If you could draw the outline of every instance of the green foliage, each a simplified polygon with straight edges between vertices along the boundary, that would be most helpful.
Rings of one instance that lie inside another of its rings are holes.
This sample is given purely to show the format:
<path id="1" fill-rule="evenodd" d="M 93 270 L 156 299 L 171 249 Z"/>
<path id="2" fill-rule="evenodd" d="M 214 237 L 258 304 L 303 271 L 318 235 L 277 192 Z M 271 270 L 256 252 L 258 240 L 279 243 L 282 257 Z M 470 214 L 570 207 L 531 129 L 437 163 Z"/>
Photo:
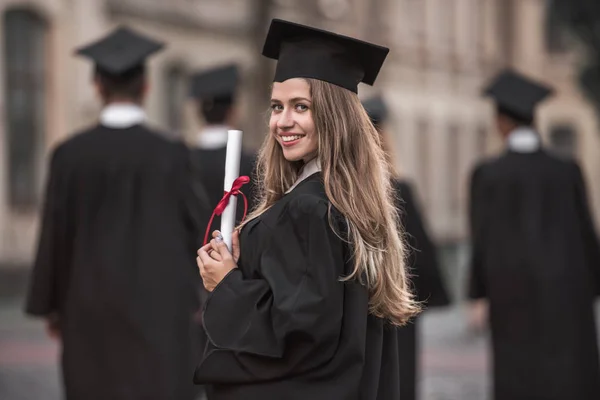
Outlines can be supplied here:
<path id="1" fill-rule="evenodd" d="M 596 108 L 598 116 L 600 117 L 600 0 L 548 0 L 548 18 L 552 18 L 561 24 L 563 28 L 567 29 L 571 34 L 575 38 L 583 45 L 587 54 L 583 64 L 579 72 L 579 83 L 584 93 Z"/>

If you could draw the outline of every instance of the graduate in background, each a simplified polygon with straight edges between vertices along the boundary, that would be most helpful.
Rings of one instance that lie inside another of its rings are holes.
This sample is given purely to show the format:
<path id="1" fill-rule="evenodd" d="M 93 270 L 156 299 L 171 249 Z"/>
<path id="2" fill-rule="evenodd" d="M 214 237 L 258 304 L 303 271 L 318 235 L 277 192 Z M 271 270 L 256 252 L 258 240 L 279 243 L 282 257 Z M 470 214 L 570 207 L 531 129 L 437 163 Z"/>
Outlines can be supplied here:
<path id="1" fill-rule="evenodd" d="M 95 62 L 94 85 L 104 105 L 98 124 L 74 135 L 56 148 L 52 154 L 39 245 L 26 306 L 27 313 L 49 319 L 51 333 L 60 339 L 62 347 L 62 370 L 67 399 L 106 400 L 192 400 L 195 393 L 192 380 L 196 350 L 191 339 L 195 329 L 194 314 L 198 308 L 197 288 L 200 282 L 194 259 L 200 229 L 199 214 L 208 208 L 207 201 L 192 191 L 189 151 L 184 144 L 171 142 L 145 125 L 146 116 L 142 107 L 147 91 L 145 59 L 163 48 L 162 44 L 122 26 L 97 42 L 76 51 Z"/>
<path id="2" fill-rule="evenodd" d="M 485 161 L 476 167 L 472 175 L 470 213 L 473 244 L 469 292 L 470 299 L 488 299 L 493 351 L 494 400 L 563 400 L 567 399 L 588 400 L 600 399 L 600 374 L 593 304 L 600 287 L 600 250 L 588 206 L 584 182 L 580 168 L 575 162 L 558 159 L 544 149 L 535 126 L 534 113 L 536 105 L 551 94 L 552 90 L 512 71 L 505 71 L 484 91 L 496 102 L 498 131 L 506 141 L 507 151 L 497 158 Z"/>
<path id="3" fill-rule="evenodd" d="M 403 226 L 406 232 L 407 242 L 411 248 L 408 263 L 417 298 L 427 308 L 445 306 L 450 303 L 448 295 L 444 285 L 436 254 L 436 249 L 427 232 L 410 183 L 396 175 L 393 182 L 398 202 L 397 205 Z M 398 330 L 399 335 L 400 385 L 400 400 L 417 400 L 417 372 L 419 368 L 418 357 L 417 323 L 418 317 L 411 322 Z M 384 147 L 393 166 L 390 134 L 386 128 L 388 110 L 384 100 L 379 96 L 366 100 L 363 104 L 373 124 L 381 134 Z"/>
<path id="4" fill-rule="evenodd" d="M 223 196 L 224 190 L 224 171 L 228 130 L 236 128 L 237 119 L 235 102 L 239 79 L 239 68 L 235 65 L 227 65 L 196 73 L 192 76 L 191 91 L 191 97 L 196 100 L 197 112 L 200 120 L 204 121 L 205 126 L 193 140 L 194 151 L 193 156 L 199 179 L 206 189 L 209 197 L 211 208 L 206 219 L 207 223 L 212 211 L 217 205 Z M 254 157 L 243 152 L 240 161 L 240 176 L 246 175 L 252 177 L 254 165 Z M 244 186 L 241 190 L 246 196 L 249 202 L 249 211 L 252 207 L 252 179 L 251 184 Z M 243 199 L 238 199 L 238 222 L 240 222 L 243 214 Z M 212 225 L 218 228 L 220 224 L 220 217 L 216 216 Z"/>

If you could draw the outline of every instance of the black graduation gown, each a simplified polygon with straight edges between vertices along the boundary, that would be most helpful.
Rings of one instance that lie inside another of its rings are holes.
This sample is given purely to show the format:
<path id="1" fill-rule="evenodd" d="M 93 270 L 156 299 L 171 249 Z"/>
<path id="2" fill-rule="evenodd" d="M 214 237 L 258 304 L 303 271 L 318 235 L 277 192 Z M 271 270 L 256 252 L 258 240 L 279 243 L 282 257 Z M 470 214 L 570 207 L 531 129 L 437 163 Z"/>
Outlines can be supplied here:
<path id="1" fill-rule="evenodd" d="M 226 147 L 216 149 L 193 149 L 193 156 L 198 179 L 206 189 L 209 198 L 210 208 L 207 215 L 204 216 L 203 221 L 207 224 L 213 211 L 223 196 L 224 171 L 226 156 Z M 248 211 L 250 211 L 253 205 L 253 187 L 252 180 L 255 161 L 254 157 L 246 153 L 242 153 L 240 161 L 240 176 L 245 175 L 251 177 L 251 182 L 240 189 L 246 196 L 248 200 Z M 243 199 L 238 195 L 237 213 L 238 221 L 240 223 L 243 215 Z M 215 216 L 212 226 L 211 232 L 220 228 L 221 217 Z"/>
<path id="2" fill-rule="evenodd" d="M 473 173 L 471 185 L 471 225 L 473 245 L 470 288 L 470 298 L 488 298 L 490 306 L 490 322 L 493 345 L 494 393 L 496 400 L 567 400 L 600 400 L 600 376 L 596 330 L 593 307 L 594 293 L 599 288 L 600 251 L 587 203 L 584 181 L 577 163 L 557 159 L 542 150 L 531 154 L 508 152 L 497 159 L 478 166 Z"/>
<path id="3" fill-rule="evenodd" d="M 42 316 L 59 313 L 62 333 L 62 366 L 67 399 L 110 400 L 179 400 L 192 399 L 197 388 L 192 383 L 195 361 L 192 335 L 197 338 L 200 328 L 193 318 L 199 307 L 197 292 L 200 281 L 195 260 L 195 250 L 199 246 L 198 213 L 208 207 L 192 193 L 189 150 L 182 144 L 171 142 L 141 125 L 125 129 L 114 129 L 98 126 L 76 135 L 58 147 L 52 156 L 39 244 L 26 305 L 27 314 Z"/>
<path id="4" fill-rule="evenodd" d="M 348 275 L 352 270 L 348 246 L 329 226 L 329 217 L 343 236 L 343 217 L 334 209 L 330 209 L 320 173 L 316 173 L 302 182 L 260 217 L 248 223 L 241 232 L 239 268 L 231 272 L 210 295 L 205 305 L 203 323 L 209 342 L 196 370 L 195 382 L 213 384 L 213 400 L 252 400 L 275 399 L 298 400 L 397 400 L 399 396 L 397 333 L 395 328 L 368 313 L 368 293 L 365 287 L 356 282 L 341 282 L 339 278 Z"/>
<path id="5" fill-rule="evenodd" d="M 435 247 L 426 230 L 409 183 L 396 179 L 394 183 L 400 216 L 405 230 L 408 244 L 411 248 L 408 262 L 415 292 L 418 300 L 422 302 L 426 308 L 445 306 L 451 303 L 444 285 L 436 254 Z M 418 342 L 417 338 L 418 330 L 418 316 L 410 324 L 398 329 L 399 341 L 400 377 L 401 388 L 400 399 L 405 400 L 415 400 L 417 396 Z"/>

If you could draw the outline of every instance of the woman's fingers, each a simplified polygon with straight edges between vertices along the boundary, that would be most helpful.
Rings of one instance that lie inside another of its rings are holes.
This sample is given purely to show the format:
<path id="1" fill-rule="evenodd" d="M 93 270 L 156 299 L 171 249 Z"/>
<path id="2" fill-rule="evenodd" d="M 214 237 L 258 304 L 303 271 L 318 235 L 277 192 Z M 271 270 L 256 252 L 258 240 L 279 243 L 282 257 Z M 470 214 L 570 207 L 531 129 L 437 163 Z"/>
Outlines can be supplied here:
<path id="1" fill-rule="evenodd" d="M 229 251 L 218 231 L 213 232 L 213 238 L 209 244 L 201 247 L 198 251 L 197 261 L 203 281 L 204 286 L 208 291 L 212 291 L 216 286 L 231 269 L 237 267 L 233 261 Z"/>
<path id="2" fill-rule="evenodd" d="M 207 247 L 208 245 L 207 246 L 203 246 L 199 251 L 199 257 L 201 261 L 204 265 L 205 268 L 206 266 L 206 264 L 212 262 L 210 261 L 214 261 L 210 256 L 208 253 L 209 247 Z"/>
<path id="3" fill-rule="evenodd" d="M 212 248 L 208 253 L 213 260 L 218 261 L 218 262 L 223 261 L 223 257 L 221 256 L 219 252 L 215 251 Z"/>
<path id="4" fill-rule="evenodd" d="M 217 238 L 218 239 L 212 239 L 210 243 L 212 248 L 217 252 L 218 252 L 223 260 L 229 259 L 233 258 L 227 246 L 224 241 Z"/>
<path id="5" fill-rule="evenodd" d="M 204 265 L 199 255 L 196 259 L 199 270 L 200 275 L 202 278 L 204 284 L 206 276 L 206 272 L 204 266 Z"/>
<path id="6" fill-rule="evenodd" d="M 236 229 L 233 233 L 232 236 L 232 252 L 233 258 L 236 263 L 239 259 L 240 253 L 239 234 L 239 230 Z"/>
<path id="7" fill-rule="evenodd" d="M 205 251 L 207 252 L 211 247 L 210 243 L 207 244 L 203 246 L 199 249 L 197 251 L 198 257 L 203 249 Z"/>

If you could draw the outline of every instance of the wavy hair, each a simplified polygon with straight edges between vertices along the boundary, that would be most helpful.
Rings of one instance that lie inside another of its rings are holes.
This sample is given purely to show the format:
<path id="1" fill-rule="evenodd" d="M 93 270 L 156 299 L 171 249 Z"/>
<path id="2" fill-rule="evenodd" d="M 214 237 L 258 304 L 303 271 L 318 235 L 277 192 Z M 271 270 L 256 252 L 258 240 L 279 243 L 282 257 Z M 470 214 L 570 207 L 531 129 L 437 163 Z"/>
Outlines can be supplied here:
<path id="1" fill-rule="evenodd" d="M 312 114 L 318 139 L 317 156 L 321 166 L 326 194 L 330 202 L 346 219 L 348 226 L 348 241 L 353 251 L 354 268 L 352 273 L 341 279 L 345 281 L 355 279 L 368 287 L 370 312 L 374 315 L 388 320 L 395 325 L 403 325 L 420 311 L 420 305 L 414 300 L 405 263 L 406 257 L 406 246 L 403 239 L 404 235 L 395 207 L 390 164 L 382 147 L 380 135 L 372 124 L 357 95 L 350 91 L 319 80 L 307 79 L 312 99 Z M 249 216 L 248 221 L 259 216 L 276 203 L 295 182 L 303 162 L 290 162 L 285 159 L 281 147 L 273 135 L 268 134 L 258 155 L 257 170 L 258 205 Z"/>

